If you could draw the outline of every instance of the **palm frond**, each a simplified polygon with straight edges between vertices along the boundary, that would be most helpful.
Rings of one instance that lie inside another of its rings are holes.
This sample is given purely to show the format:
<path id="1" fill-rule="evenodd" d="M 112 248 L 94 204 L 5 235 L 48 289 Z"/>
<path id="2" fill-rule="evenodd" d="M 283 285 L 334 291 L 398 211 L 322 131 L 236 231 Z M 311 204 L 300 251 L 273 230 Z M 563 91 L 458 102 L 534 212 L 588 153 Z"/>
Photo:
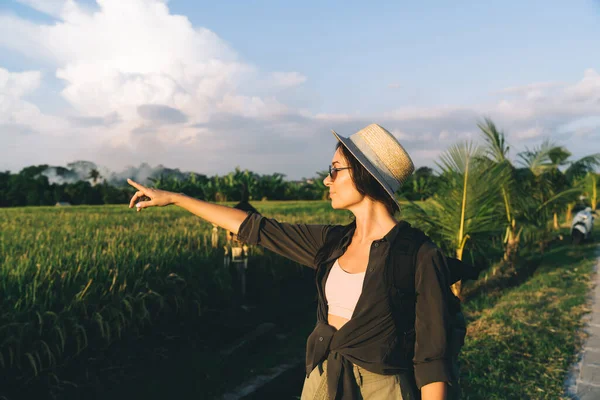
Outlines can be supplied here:
<path id="1" fill-rule="evenodd" d="M 600 153 L 590 155 L 586 156 L 576 161 L 572 162 L 565 172 L 565 175 L 570 182 L 573 182 L 583 177 L 589 172 L 594 171 L 596 167 L 600 167 Z"/>
<path id="2" fill-rule="evenodd" d="M 539 147 L 536 147 L 532 150 L 527 149 L 525 151 L 521 152 L 517 155 L 520 160 L 520 164 L 528 169 L 537 176 L 554 167 L 550 154 L 551 154 L 556 145 L 546 138 Z"/>
<path id="3" fill-rule="evenodd" d="M 484 139 L 487 144 L 485 151 L 487 157 L 496 162 L 501 162 L 507 159 L 507 157 L 510 147 L 505 142 L 505 137 L 504 132 L 498 130 L 496 126 L 490 118 L 486 117 L 482 123 L 477 123 L 477 125 L 483 134 Z"/>
<path id="4" fill-rule="evenodd" d="M 572 155 L 565 147 L 561 146 L 553 146 L 548 153 L 548 155 L 554 167 L 556 168 L 559 166 L 568 164 L 567 159 Z"/>
<path id="5" fill-rule="evenodd" d="M 555 202 L 565 197 L 575 193 L 581 193 L 582 190 L 579 188 L 571 188 L 558 193 L 546 201 L 541 204 L 537 207 L 536 211 L 539 211 L 546 207 L 550 206 Z"/>
<path id="6" fill-rule="evenodd" d="M 436 164 L 443 172 L 450 173 L 464 174 L 467 169 L 469 164 L 474 158 L 482 156 L 481 148 L 469 141 L 467 142 L 459 143 L 452 146 L 440 156 L 440 163 L 436 162 Z"/>
<path id="7" fill-rule="evenodd" d="M 446 247 L 454 250 L 461 249 L 464 242 L 468 236 L 467 246 L 472 248 L 480 246 L 486 247 L 482 243 L 491 236 L 500 235 L 502 231 L 502 212 L 499 188 L 508 182 L 509 170 L 504 163 L 491 163 L 482 156 L 482 148 L 466 142 L 451 147 L 448 151 L 441 156 L 439 166 L 442 170 L 442 176 L 438 193 L 427 202 L 427 210 L 417 205 L 408 208 L 408 213 L 414 221 L 427 229 L 429 234 L 444 243 Z"/>

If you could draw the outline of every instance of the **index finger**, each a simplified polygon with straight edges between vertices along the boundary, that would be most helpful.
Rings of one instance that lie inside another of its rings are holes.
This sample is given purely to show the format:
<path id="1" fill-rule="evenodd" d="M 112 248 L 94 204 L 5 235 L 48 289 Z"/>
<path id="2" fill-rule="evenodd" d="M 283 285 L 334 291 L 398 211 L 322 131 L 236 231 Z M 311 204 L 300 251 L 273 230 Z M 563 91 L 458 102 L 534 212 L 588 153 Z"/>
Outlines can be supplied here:
<path id="1" fill-rule="evenodd" d="M 128 178 L 127 181 L 128 183 L 138 189 L 143 191 L 146 188 L 140 184 L 137 183 Z"/>

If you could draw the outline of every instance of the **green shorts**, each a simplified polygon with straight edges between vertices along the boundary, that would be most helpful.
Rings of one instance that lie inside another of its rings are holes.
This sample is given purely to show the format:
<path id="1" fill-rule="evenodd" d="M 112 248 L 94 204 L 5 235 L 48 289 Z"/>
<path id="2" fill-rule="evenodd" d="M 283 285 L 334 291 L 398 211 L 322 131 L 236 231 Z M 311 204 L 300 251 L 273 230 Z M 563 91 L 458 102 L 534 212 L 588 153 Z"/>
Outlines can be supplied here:
<path id="1" fill-rule="evenodd" d="M 391 399 L 406 400 L 411 400 L 420 399 L 420 394 L 414 382 L 414 378 L 409 373 L 393 375 L 381 375 L 366 370 L 356 365 L 353 365 L 353 370 L 356 382 L 360 389 L 361 399 L 368 400 L 387 400 Z M 327 373 L 326 371 L 327 359 L 321 364 L 323 373 L 319 374 L 319 366 L 316 367 L 305 380 L 301 396 L 301 400 L 328 400 L 327 387 Z"/>

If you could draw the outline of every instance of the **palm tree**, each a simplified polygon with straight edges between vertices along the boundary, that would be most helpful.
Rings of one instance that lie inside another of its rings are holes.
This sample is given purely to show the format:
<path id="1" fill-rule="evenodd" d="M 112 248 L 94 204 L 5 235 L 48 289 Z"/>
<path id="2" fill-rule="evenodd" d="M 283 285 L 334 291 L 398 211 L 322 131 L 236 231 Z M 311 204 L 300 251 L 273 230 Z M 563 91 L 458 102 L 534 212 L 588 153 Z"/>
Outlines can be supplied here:
<path id="1" fill-rule="evenodd" d="M 260 194 L 260 198 L 274 199 L 278 199 L 280 200 L 285 198 L 286 188 L 286 184 L 283 179 L 285 175 L 280 173 L 275 173 L 271 175 L 263 175 L 258 182 L 257 189 Z"/>
<path id="2" fill-rule="evenodd" d="M 452 249 L 458 259 L 463 260 L 464 251 L 468 248 L 484 253 L 490 250 L 490 238 L 500 235 L 502 227 L 501 221 L 502 210 L 500 204 L 500 189 L 507 181 L 506 169 L 485 161 L 485 151 L 480 147 L 467 142 L 455 145 L 442 155 L 440 163 L 436 163 L 442 171 L 440 179 L 440 189 L 428 202 L 427 210 L 411 201 L 405 209 L 408 218 L 412 220 L 434 239 Z M 462 286 L 460 281 L 453 285 L 452 289 L 456 296 L 460 296 Z"/>
<path id="3" fill-rule="evenodd" d="M 489 118 L 485 118 L 484 121 L 477 124 L 482 133 L 487 144 L 485 150 L 485 157 L 500 168 L 504 170 L 509 179 L 501 185 L 500 189 L 506 217 L 506 226 L 503 244 L 505 244 L 503 260 L 513 265 L 519 249 L 520 237 L 523 229 L 520 225 L 518 230 L 513 205 L 515 195 L 514 184 L 514 168 L 508 157 L 510 147 L 505 141 L 505 136 L 503 131 L 498 130 L 493 121 Z"/>
<path id="4" fill-rule="evenodd" d="M 231 201 L 241 201 L 244 194 L 249 196 L 254 193 L 254 188 L 256 185 L 256 179 L 253 173 L 247 170 L 242 171 L 239 166 L 235 166 L 234 172 L 229 173 L 226 177 L 226 183 L 228 187 L 229 195 Z"/>
<path id="5" fill-rule="evenodd" d="M 561 146 L 554 146 L 549 152 L 548 156 L 552 164 L 552 172 L 550 176 L 553 187 L 556 192 L 570 188 L 579 188 L 580 192 L 575 191 L 555 204 L 553 217 L 555 230 L 559 229 L 557 212 L 566 208 L 567 212 L 567 223 L 570 222 L 572 210 L 580 194 L 586 190 L 586 184 L 584 178 L 588 172 L 593 172 L 595 167 L 600 166 L 600 153 L 593 154 L 574 161 L 567 160 L 572 154 L 565 148 Z M 568 167 L 563 174 L 559 169 L 560 166 L 567 166 Z"/>
<path id="6" fill-rule="evenodd" d="M 223 198 L 222 191 L 221 180 L 217 174 L 208 180 L 202 187 L 202 192 L 204 193 L 206 201 L 222 201 L 222 196 Z"/>
<path id="7" fill-rule="evenodd" d="M 582 158 L 576 161 L 566 163 L 570 164 L 568 168 L 565 172 L 565 176 L 572 187 L 579 187 L 584 195 L 586 195 L 590 200 L 593 211 L 596 209 L 597 201 L 597 177 L 593 170 L 600 165 L 600 153 L 596 153 Z M 575 198 L 567 204 L 565 223 L 570 224 L 572 217 L 572 211 L 577 202 L 577 198 Z"/>
<path id="8" fill-rule="evenodd" d="M 570 188 L 563 174 L 558 170 L 558 166 L 563 165 L 570 154 L 567 150 L 560 146 L 555 145 L 546 138 L 539 147 L 519 153 L 520 163 L 523 168 L 518 171 L 517 180 L 519 193 L 524 193 L 528 195 L 520 197 L 519 217 L 526 226 L 527 239 L 538 244 L 542 253 L 549 240 L 551 229 L 549 225 L 550 218 L 554 220 L 554 226 L 557 226 L 557 210 L 571 200 L 573 195 L 580 192 L 580 188 Z"/>
<path id="9" fill-rule="evenodd" d="M 565 173 L 566 176 L 569 181 L 581 180 L 580 179 L 585 177 L 589 172 L 593 172 L 596 167 L 600 167 L 600 153 L 596 153 L 591 155 L 583 157 L 577 161 L 571 162 L 567 161 L 566 163 L 570 165 L 569 166 Z"/>

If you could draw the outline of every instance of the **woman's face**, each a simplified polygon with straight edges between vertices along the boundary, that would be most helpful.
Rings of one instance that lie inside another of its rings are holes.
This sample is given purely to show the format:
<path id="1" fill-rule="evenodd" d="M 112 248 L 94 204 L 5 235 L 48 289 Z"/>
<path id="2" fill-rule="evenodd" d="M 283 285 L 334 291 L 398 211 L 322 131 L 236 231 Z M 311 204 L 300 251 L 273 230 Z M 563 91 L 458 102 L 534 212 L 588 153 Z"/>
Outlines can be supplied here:
<path id="1" fill-rule="evenodd" d="M 363 200 L 365 197 L 358 192 L 351 177 L 349 168 L 343 170 L 337 171 L 337 176 L 335 172 L 334 173 L 335 179 L 328 175 L 322 182 L 329 188 L 330 197 L 332 202 L 332 207 L 335 209 L 348 209 Z M 349 167 L 349 165 L 342 153 L 341 148 L 338 148 L 332 158 L 331 165 L 336 168 L 342 168 Z"/>

